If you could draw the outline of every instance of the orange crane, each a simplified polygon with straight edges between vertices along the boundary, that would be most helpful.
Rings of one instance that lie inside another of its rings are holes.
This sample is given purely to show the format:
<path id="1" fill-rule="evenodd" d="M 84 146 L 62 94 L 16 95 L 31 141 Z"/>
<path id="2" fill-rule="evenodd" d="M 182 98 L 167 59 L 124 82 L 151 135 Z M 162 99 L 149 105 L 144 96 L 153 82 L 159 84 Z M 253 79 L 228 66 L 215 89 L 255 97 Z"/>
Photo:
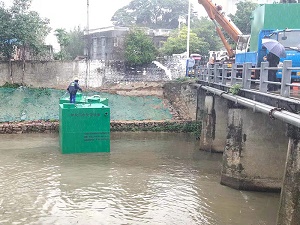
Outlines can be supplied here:
<path id="1" fill-rule="evenodd" d="M 228 34 L 232 39 L 234 42 L 238 44 L 241 40 L 242 38 L 243 43 L 248 42 L 250 36 L 248 35 L 243 35 L 242 33 L 236 25 L 226 16 L 224 12 L 222 12 L 222 6 L 214 4 L 213 4 L 211 0 L 198 0 L 198 3 L 202 5 L 206 11 L 209 17 L 213 22 L 215 26 L 217 32 L 230 58 L 234 57 L 235 54 L 234 51 L 228 43 L 224 35 L 218 25 L 219 24 Z M 244 48 L 249 46 L 247 46 L 242 44 L 242 49 L 240 50 L 244 50 Z"/>

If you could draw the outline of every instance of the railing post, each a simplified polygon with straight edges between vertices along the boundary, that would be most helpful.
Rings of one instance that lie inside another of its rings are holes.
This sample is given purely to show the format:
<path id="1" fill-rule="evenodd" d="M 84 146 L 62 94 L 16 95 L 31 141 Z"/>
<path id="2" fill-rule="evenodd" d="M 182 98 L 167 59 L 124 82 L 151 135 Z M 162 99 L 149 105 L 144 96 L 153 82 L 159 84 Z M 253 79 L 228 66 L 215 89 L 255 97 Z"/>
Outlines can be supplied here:
<path id="1" fill-rule="evenodd" d="M 232 64 L 231 73 L 231 86 L 233 86 L 236 82 L 236 78 L 237 70 L 236 72 L 237 65 L 236 64 Z"/>
<path id="2" fill-rule="evenodd" d="M 213 70 L 211 69 L 213 69 L 211 65 L 212 64 L 209 64 L 208 71 L 208 76 L 206 81 L 209 82 L 211 81 L 212 72 Z"/>
<path id="3" fill-rule="evenodd" d="M 203 66 L 201 66 L 203 65 L 199 66 L 199 72 L 198 77 L 197 75 L 198 80 L 203 80 L 204 70 L 203 71 Z"/>
<path id="4" fill-rule="evenodd" d="M 243 73 L 243 88 L 246 89 L 250 89 L 251 85 L 251 73 L 252 63 L 246 63 L 244 64 Z"/>
<path id="5" fill-rule="evenodd" d="M 227 65 L 225 64 L 223 64 L 222 67 L 222 81 L 221 79 L 222 84 L 226 85 L 227 70 L 225 69 L 227 69 Z"/>
<path id="6" fill-rule="evenodd" d="M 288 69 L 288 67 L 292 67 L 292 61 L 290 60 L 285 60 L 283 63 L 282 73 L 281 86 L 281 93 L 280 91 L 281 96 L 286 97 L 290 97 L 290 86 L 285 85 L 291 83 L 291 69 Z"/>
<path id="7" fill-rule="evenodd" d="M 203 81 L 207 81 L 207 79 L 209 71 L 209 64 L 208 66 L 204 66 L 203 69 L 204 71 L 202 80 L 203 78 Z"/>
<path id="8" fill-rule="evenodd" d="M 214 74 L 213 83 L 216 83 L 218 80 L 219 73 L 217 72 L 219 72 L 218 68 L 218 64 L 215 63 L 214 66 Z"/>
<path id="9" fill-rule="evenodd" d="M 204 79 L 205 73 L 205 69 L 203 65 L 201 65 L 200 68 L 199 72 L 200 71 L 198 79 L 203 81 Z"/>
<path id="10" fill-rule="evenodd" d="M 260 75 L 260 80 L 259 91 L 262 92 L 266 93 L 267 92 L 267 88 L 268 84 L 264 81 L 268 81 L 268 70 L 266 69 L 269 65 L 269 62 L 261 62 Z"/>
<path id="11" fill-rule="evenodd" d="M 207 65 L 205 69 L 205 65 L 203 68 L 204 68 L 203 71 L 204 69 L 203 76 L 203 81 L 207 81 L 207 78 L 209 74 L 210 65 Z"/>

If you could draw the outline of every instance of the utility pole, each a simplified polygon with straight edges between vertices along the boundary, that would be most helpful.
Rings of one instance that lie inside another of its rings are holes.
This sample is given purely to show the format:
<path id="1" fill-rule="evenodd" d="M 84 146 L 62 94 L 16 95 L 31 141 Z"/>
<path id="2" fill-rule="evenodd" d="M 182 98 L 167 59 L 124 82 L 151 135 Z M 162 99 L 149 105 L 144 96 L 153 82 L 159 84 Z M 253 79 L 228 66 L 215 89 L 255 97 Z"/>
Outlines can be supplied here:
<path id="1" fill-rule="evenodd" d="M 190 18 L 191 4 L 191 0 L 189 0 L 188 11 L 188 19 L 187 24 L 188 22 L 187 33 L 187 48 L 186 46 L 187 54 L 187 58 L 189 58 L 189 50 L 190 34 Z"/>
<path id="2" fill-rule="evenodd" d="M 87 37 L 87 49 L 86 66 L 86 71 L 85 86 L 87 89 L 88 85 L 88 80 L 90 69 L 90 45 L 89 28 L 89 0 L 87 0 L 87 28 L 86 26 L 87 32 L 86 31 Z"/>
<path id="3" fill-rule="evenodd" d="M 191 4 L 191 0 L 189 0 L 188 11 L 187 28 L 187 39 L 186 52 L 187 50 L 186 57 L 186 76 L 188 76 L 190 63 L 189 56 L 189 50 L 190 34 L 190 18 Z"/>

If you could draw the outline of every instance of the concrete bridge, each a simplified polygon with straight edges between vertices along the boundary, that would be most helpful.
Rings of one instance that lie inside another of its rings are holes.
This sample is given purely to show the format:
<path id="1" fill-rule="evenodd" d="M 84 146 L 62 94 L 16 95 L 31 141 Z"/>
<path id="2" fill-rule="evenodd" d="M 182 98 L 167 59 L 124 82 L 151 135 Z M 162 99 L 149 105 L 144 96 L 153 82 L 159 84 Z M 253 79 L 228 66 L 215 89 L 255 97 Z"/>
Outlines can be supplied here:
<path id="1" fill-rule="evenodd" d="M 223 153 L 223 162 L 221 174 L 221 184 L 237 189 L 252 191 L 281 191 L 280 203 L 277 220 L 277 225 L 300 225 L 300 102 L 299 98 L 291 97 L 290 88 L 298 85 L 291 82 L 291 71 L 299 68 L 291 68 L 291 61 L 285 61 L 282 70 L 282 82 L 272 82 L 267 79 L 268 70 L 279 68 L 268 67 L 268 63 L 262 63 L 261 68 L 253 68 L 247 63 L 241 69 L 234 66 L 228 69 L 224 64 L 222 68 L 215 66 L 211 68 L 200 68 L 197 77 L 197 83 L 192 85 L 197 89 L 197 120 L 202 121 L 202 128 L 200 140 L 200 150 Z M 267 84 L 273 84 L 281 86 L 280 93 L 268 93 Z M 254 70 L 260 70 L 260 80 L 250 78 Z M 240 76 L 236 76 L 238 72 L 242 72 Z"/>

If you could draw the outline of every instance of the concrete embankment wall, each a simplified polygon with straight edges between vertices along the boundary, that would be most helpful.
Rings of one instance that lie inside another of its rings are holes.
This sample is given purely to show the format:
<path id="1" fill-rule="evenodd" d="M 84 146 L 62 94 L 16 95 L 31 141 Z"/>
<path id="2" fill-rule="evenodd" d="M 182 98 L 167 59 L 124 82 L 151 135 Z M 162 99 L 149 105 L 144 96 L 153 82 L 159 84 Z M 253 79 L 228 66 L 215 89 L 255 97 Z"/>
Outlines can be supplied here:
<path id="1" fill-rule="evenodd" d="M 126 68 L 124 63 L 113 61 L 92 61 L 86 62 L 85 60 L 81 61 L 27 61 L 24 68 L 22 61 L 13 61 L 11 69 L 12 73 L 10 73 L 9 63 L 4 61 L 0 62 L 0 86 L 4 85 L 6 82 L 22 84 L 27 86 L 38 87 L 63 89 L 76 77 L 78 77 L 81 84 L 86 87 L 100 87 L 107 83 L 126 81 L 166 81 L 180 77 L 185 76 L 185 70 L 180 61 L 173 59 L 169 59 L 163 66 L 160 62 L 150 64 L 146 67 L 140 68 Z"/>
<path id="2" fill-rule="evenodd" d="M 197 90 L 190 85 L 189 82 L 168 82 L 170 83 L 165 83 L 163 87 L 163 98 L 168 100 L 170 104 L 178 113 L 181 117 L 187 119 L 192 120 L 196 120 L 197 98 Z"/>

